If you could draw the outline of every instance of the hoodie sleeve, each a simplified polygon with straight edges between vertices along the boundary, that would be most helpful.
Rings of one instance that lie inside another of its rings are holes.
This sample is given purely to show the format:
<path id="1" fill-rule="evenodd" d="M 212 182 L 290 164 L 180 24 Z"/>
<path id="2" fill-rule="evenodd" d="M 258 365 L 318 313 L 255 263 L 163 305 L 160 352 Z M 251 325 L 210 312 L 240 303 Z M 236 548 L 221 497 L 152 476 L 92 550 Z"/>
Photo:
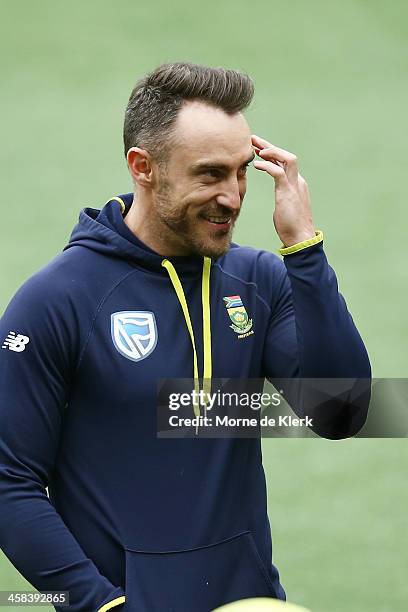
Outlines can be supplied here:
<path id="1" fill-rule="evenodd" d="M 85 554 L 49 500 L 46 490 L 57 452 L 64 409 L 67 402 L 76 340 L 74 315 L 68 301 L 58 297 L 59 308 L 52 306 L 55 290 L 52 282 L 39 273 L 22 287 L 10 304 L 0 322 L 0 547 L 17 569 L 38 591 L 69 591 L 70 605 L 60 609 L 75 612 L 91 612 L 110 609 L 124 602 L 123 590 L 110 583 Z"/>
<path id="2" fill-rule="evenodd" d="M 366 419 L 370 395 L 371 368 L 365 347 L 342 296 L 339 292 L 335 273 L 328 263 L 323 248 L 324 243 L 320 243 L 285 256 L 277 279 L 278 295 L 273 307 L 264 348 L 263 360 L 266 376 L 271 379 L 299 379 L 285 385 L 292 400 L 291 407 L 301 416 L 312 416 L 314 423 L 313 430 L 320 435 L 330 438 L 341 438 L 354 435 L 360 430 Z M 315 380 L 307 385 L 301 379 Z"/>

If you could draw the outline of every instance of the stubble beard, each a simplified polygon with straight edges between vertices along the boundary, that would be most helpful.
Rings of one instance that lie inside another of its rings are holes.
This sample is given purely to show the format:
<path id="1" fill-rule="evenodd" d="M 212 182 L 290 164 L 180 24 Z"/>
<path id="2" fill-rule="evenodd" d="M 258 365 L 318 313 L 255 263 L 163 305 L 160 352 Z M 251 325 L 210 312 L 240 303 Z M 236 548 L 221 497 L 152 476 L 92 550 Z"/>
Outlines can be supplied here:
<path id="1" fill-rule="evenodd" d="M 200 236 L 200 232 L 198 232 L 193 219 L 188 217 L 186 208 L 180 209 L 165 176 L 161 176 L 159 186 L 155 199 L 155 203 L 156 212 L 161 221 L 163 226 L 168 230 L 168 240 L 169 244 L 178 245 L 183 250 L 185 255 L 193 255 L 215 259 L 223 255 L 229 250 L 232 238 L 233 227 L 233 223 L 228 233 L 221 236 L 217 239 L 213 239 L 209 236 Z M 196 225 L 204 223 L 196 216 Z"/>

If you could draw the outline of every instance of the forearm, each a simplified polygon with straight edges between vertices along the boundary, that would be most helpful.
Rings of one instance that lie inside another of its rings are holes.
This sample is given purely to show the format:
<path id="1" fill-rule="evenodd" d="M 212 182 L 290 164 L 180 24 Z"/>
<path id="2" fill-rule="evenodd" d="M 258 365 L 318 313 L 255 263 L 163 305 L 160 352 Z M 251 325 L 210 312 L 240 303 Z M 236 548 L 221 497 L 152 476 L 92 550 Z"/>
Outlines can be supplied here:
<path id="1" fill-rule="evenodd" d="M 284 261 L 290 282 L 295 319 L 299 358 L 300 376 L 304 378 L 371 378 L 371 369 L 366 349 L 350 315 L 343 297 L 339 294 L 335 273 L 329 266 L 321 243 L 285 256 Z"/>
<path id="2" fill-rule="evenodd" d="M 370 396 L 371 369 L 366 349 L 350 315 L 343 297 L 339 294 L 335 273 L 329 266 L 321 243 L 286 256 L 284 261 L 288 274 L 291 286 L 299 361 L 299 375 L 301 379 L 306 379 L 298 390 L 298 401 L 301 405 L 301 412 L 313 418 L 313 429 L 321 436 L 332 438 L 341 438 L 353 435 L 360 430 L 366 419 Z"/>

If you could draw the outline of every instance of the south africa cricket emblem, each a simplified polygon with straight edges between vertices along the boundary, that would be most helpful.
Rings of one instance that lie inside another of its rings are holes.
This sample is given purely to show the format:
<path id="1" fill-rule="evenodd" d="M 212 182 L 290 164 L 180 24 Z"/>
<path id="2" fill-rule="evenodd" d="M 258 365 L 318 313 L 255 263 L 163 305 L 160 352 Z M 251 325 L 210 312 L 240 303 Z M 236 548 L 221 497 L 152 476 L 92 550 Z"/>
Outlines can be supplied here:
<path id="1" fill-rule="evenodd" d="M 238 335 L 246 334 L 251 335 L 247 332 L 253 333 L 252 329 L 253 323 L 252 319 L 250 319 L 239 295 L 223 297 L 224 302 L 229 316 L 232 323 L 229 328 L 233 329 Z"/>

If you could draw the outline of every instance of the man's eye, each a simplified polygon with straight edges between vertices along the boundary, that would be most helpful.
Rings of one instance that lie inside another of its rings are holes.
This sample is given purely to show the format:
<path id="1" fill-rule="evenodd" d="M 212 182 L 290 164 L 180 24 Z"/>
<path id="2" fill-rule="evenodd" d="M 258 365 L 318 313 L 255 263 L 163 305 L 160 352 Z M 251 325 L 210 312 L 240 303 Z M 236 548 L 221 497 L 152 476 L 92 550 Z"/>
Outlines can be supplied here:
<path id="1" fill-rule="evenodd" d="M 208 168 L 202 175 L 210 177 L 214 179 L 221 179 L 225 175 L 224 174 L 220 169 L 214 168 Z M 246 175 L 248 168 L 250 165 L 250 163 L 243 165 L 239 170 L 239 174 L 242 175 Z"/>
<path id="2" fill-rule="evenodd" d="M 204 174 L 213 178 L 219 178 L 221 174 L 219 170 L 209 168 L 211 169 L 206 170 Z"/>

